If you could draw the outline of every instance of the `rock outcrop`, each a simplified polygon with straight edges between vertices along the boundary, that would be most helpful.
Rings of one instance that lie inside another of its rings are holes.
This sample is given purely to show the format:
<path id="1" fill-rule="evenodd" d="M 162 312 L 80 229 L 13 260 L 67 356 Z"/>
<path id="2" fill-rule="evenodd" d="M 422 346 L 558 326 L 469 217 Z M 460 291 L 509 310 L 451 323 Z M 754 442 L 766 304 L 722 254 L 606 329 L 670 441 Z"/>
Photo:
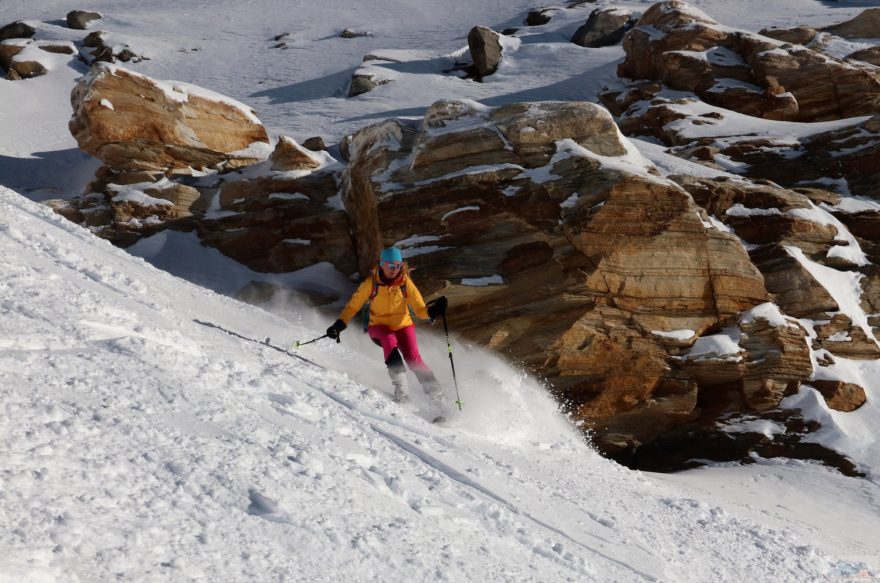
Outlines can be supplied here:
<path id="1" fill-rule="evenodd" d="M 742 31 L 733 31 L 721 25 L 702 12 L 679 0 L 673 0 L 652 5 L 623 40 L 626 57 L 617 72 L 622 77 L 660 82 L 673 89 L 693 92 L 706 102 L 749 115 L 777 120 L 814 121 L 837 119 L 843 115 L 852 116 L 880 113 L 880 80 L 871 72 L 800 46 Z"/>
<path id="2" fill-rule="evenodd" d="M 762 276 L 737 238 L 713 224 L 686 190 L 651 173 L 651 165 L 636 156 L 604 110 L 588 103 L 517 104 L 489 110 L 458 102 L 442 101 L 430 107 L 421 126 L 391 120 L 362 129 L 346 141 L 349 163 L 343 173 L 342 190 L 363 274 L 384 244 L 402 245 L 426 295 L 442 291 L 457 307 L 449 323 L 461 334 L 526 364 L 550 381 L 558 396 L 597 431 L 599 445 L 607 451 L 625 451 L 669 427 L 699 415 L 696 404 L 704 391 L 716 391 L 719 384 L 740 394 L 736 405 L 761 411 L 777 404 L 785 392 L 793 390 L 812 373 L 805 330 L 780 317 L 743 319 L 749 310 L 770 300 Z M 720 381 L 683 358 L 699 338 L 727 326 L 739 326 L 744 360 Z"/>
<path id="3" fill-rule="evenodd" d="M 232 168 L 252 164 L 259 159 L 248 149 L 268 142 L 266 131 L 250 109 L 239 103 L 193 86 L 157 81 L 121 68 L 100 64 L 73 89 L 71 100 L 74 112 L 69 127 L 80 148 L 116 169 L 138 169 L 183 172 L 190 168 Z"/>

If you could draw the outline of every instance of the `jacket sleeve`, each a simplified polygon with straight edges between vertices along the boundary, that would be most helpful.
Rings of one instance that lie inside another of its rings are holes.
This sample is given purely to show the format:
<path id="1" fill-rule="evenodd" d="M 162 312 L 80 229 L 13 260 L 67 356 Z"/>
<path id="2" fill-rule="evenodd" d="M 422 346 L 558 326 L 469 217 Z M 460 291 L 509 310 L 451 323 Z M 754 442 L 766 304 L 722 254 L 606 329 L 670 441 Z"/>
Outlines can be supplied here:
<path id="1" fill-rule="evenodd" d="M 412 308 L 417 317 L 425 320 L 430 319 L 427 312 L 427 308 L 424 300 L 420 292 L 412 280 L 407 276 L 406 282 L 407 290 L 407 305 Z"/>
<path id="2" fill-rule="evenodd" d="M 369 298 L 372 288 L 372 281 L 368 278 L 360 284 L 340 314 L 339 319 L 348 324 L 353 317 L 357 314 Z"/>

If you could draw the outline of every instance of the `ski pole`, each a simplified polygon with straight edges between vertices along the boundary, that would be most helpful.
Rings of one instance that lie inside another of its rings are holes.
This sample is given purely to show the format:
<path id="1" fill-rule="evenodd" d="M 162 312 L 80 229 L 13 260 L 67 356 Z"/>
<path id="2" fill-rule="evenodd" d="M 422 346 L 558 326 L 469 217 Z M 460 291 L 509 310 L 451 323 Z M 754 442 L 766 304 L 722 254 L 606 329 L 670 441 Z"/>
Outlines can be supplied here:
<path id="1" fill-rule="evenodd" d="M 460 396 L 454 364 L 453 352 L 449 336 L 447 321 L 445 311 L 443 315 L 444 330 L 445 332 L 449 356 L 456 393 L 456 399 L 455 403 L 461 412 L 463 403 Z"/>
<path id="2" fill-rule="evenodd" d="M 328 337 L 327 333 L 321 336 L 308 341 L 303 342 L 297 341 L 292 345 L 292 348 L 296 349 L 303 346 L 316 342 L 324 338 Z M 337 335 L 336 340 L 337 344 L 341 342 L 339 335 Z"/>

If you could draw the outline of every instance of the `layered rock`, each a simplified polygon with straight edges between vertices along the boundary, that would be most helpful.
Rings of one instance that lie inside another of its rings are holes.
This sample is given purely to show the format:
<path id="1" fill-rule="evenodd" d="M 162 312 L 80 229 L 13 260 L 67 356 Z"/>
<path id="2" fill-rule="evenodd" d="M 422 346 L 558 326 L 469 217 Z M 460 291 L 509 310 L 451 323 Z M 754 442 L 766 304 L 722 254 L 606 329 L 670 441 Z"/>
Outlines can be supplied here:
<path id="1" fill-rule="evenodd" d="M 348 218 L 339 201 L 337 179 L 337 170 L 328 154 L 306 153 L 292 139 L 282 138 L 266 169 L 253 179 L 230 174 L 222 183 L 216 196 L 217 211 L 197 221 L 197 230 L 203 242 L 216 248 L 226 255 L 258 272 L 286 273 L 324 262 L 331 263 L 347 275 L 357 270 Z"/>
<path id="2" fill-rule="evenodd" d="M 430 107 L 421 127 L 392 119 L 363 129 L 346 140 L 349 164 L 343 173 L 342 192 L 357 247 L 361 274 L 370 268 L 380 247 L 394 243 L 402 247 L 426 296 L 441 291 L 456 307 L 449 320 L 457 332 L 528 365 L 551 382 L 556 394 L 597 432 L 597 443 L 607 451 L 624 450 L 651 439 L 667 428 L 699 416 L 696 400 L 717 387 L 680 360 L 698 338 L 742 317 L 744 312 L 770 299 L 762 276 L 737 238 L 715 226 L 686 190 L 651 173 L 651 164 L 639 160 L 604 110 L 587 103 L 516 104 L 493 109 L 444 100 Z M 735 406 L 764 410 L 773 406 L 812 372 L 805 330 L 788 322 L 755 318 L 741 324 L 744 350 L 751 356 L 724 381 L 740 395 Z M 604 164 L 609 159 L 621 161 L 614 168 Z"/>
<path id="3" fill-rule="evenodd" d="M 618 69 L 620 77 L 658 81 L 673 89 L 693 92 L 706 102 L 750 115 L 771 119 L 814 121 L 840 118 L 843 112 L 850 116 L 878 113 L 880 109 L 880 80 L 869 71 L 823 55 L 799 45 L 791 45 L 774 39 L 723 27 L 707 15 L 679 0 L 657 3 L 647 10 L 624 39 L 625 59 Z"/>
<path id="4" fill-rule="evenodd" d="M 101 191 L 67 200 L 55 200 L 47 202 L 55 211 L 72 221 L 92 230 L 97 235 L 123 247 L 129 246 L 143 237 L 168 228 L 190 230 L 194 228 L 193 217 L 204 214 L 207 209 L 207 199 L 196 188 L 154 176 L 133 174 L 117 174 L 111 178 L 117 182 L 105 183 Z M 105 169 L 105 179 L 110 179 L 111 171 Z"/>
<path id="5" fill-rule="evenodd" d="M 80 148 L 116 169 L 139 169 L 184 172 L 191 168 L 228 168 L 252 164 L 260 159 L 248 150 L 258 144 L 268 144 L 267 132 L 250 109 L 232 100 L 193 86 L 159 82 L 124 69 L 107 65 L 100 65 L 81 80 L 70 95 L 74 112 L 69 127 Z"/>

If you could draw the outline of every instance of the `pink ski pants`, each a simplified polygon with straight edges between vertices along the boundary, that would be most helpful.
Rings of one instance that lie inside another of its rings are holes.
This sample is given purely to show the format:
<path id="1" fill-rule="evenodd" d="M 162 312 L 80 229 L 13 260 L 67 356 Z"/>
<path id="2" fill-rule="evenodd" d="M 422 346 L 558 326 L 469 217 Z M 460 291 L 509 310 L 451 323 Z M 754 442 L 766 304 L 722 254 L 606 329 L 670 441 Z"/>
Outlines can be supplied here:
<path id="1" fill-rule="evenodd" d="M 368 327 L 368 333 L 371 339 L 382 347 L 385 361 L 387 362 L 394 348 L 398 348 L 410 369 L 414 371 L 429 371 L 419 352 L 415 330 L 415 326 L 411 325 L 395 331 L 384 325 L 373 325 Z"/>

